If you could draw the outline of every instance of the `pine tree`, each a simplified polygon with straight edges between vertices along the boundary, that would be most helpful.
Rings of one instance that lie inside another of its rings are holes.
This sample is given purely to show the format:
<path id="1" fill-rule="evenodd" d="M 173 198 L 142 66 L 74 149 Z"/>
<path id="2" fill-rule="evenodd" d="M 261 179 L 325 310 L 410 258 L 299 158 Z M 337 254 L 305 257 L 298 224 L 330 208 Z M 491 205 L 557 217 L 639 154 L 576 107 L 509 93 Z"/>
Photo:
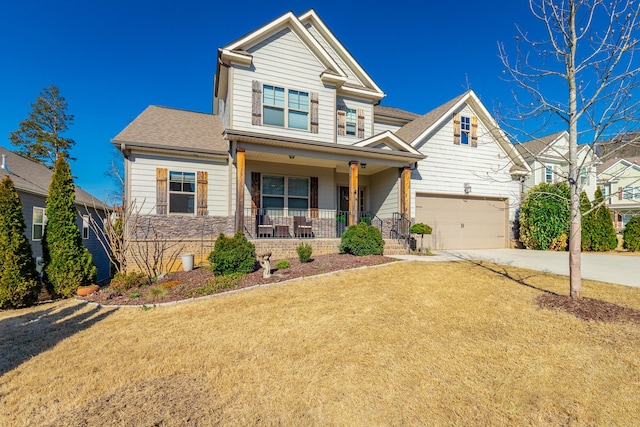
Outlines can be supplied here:
<path id="1" fill-rule="evenodd" d="M 82 244 L 82 237 L 76 224 L 77 212 L 75 202 L 75 188 L 69 165 L 63 156 L 60 156 L 56 162 L 47 200 L 46 214 L 48 219 L 42 241 L 45 266 L 44 273 L 45 283 L 50 294 L 57 296 L 68 297 L 74 294 L 79 286 L 90 284 L 96 280 L 96 268 L 93 263 L 92 256 Z"/>
<path id="2" fill-rule="evenodd" d="M 73 139 L 61 137 L 61 134 L 68 130 L 69 125 L 73 122 L 74 116 L 66 113 L 68 105 L 64 97 L 60 96 L 58 88 L 52 84 L 40 93 L 35 103 L 31 104 L 32 110 L 27 118 L 20 123 L 19 129 L 11 133 L 9 138 L 12 144 L 20 149 L 15 151 L 24 157 L 52 168 L 57 158 L 62 154 L 68 157 L 70 148 L 75 144 Z"/>
<path id="3" fill-rule="evenodd" d="M 617 246 L 617 235 L 613 223 L 612 214 L 604 202 L 604 197 L 599 186 L 594 194 L 594 205 L 599 206 L 595 212 L 593 220 L 595 225 L 594 227 L 595 231 L 592 240 L 592 250 L 597 251 L 605 251 L 614 250 Z"/>
<path id="4" fill-rule="evenodd" d="M 26 228 L 20 199 L 12 181 L 7 174 L 0 182 L 0 308 L 28 306 L 36 302 L 40 291 L 40 283 L 37 277 L 30 244 L 24 233 Z"/>
<path id="5" fill-rule="evenodd" d="M 582 191 L 580 197 L 580 211 L 583 216 L 582 219 L 582 231 L 581 235 L 582 243 L 582 251 L 588 251 L 592 250 L 592 243 L 595 221 L 594 222 L 595 211 L 589 212 L 592 207 L 592 205 L 585 191 Z"/>

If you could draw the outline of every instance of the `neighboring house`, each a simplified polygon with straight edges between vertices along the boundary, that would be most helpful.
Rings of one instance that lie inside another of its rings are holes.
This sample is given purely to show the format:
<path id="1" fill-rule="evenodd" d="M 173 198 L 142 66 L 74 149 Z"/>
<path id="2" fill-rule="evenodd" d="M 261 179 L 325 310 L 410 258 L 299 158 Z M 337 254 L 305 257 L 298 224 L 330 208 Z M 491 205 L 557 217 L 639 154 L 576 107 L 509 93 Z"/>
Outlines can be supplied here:
<path id="1" fill-rule="evenodd" d="M 614 224 L 617 230 L 621 230 L 632 216 L 640 215 L 640 157 L 630 157 L 626 158 L 616 158 L 610 159 L 602 163 L 598 168 L 598 183 L 601 187 L 604 194 L 607 205 L 613 214 Z"/>
<path id="2" fill-rule="evenodd" d="M 524 193 L 540 183 L 553 183 L 561 181 L 567 181 L 569 174 L 569 134 L 563 131 L 515 145 L 519 152 L 527 162 L 532 172 L 524 181 Z M 596 168 L 600 161 L 589 145 L 580 145 L 578 149 L 578 163 L 580 167 L 580 178 L 583 188 L 590 200 L 594 200 L 594 194 L 597 187 Z"/>
<path id="3" fill-rule="evenodd" d="M 46 200 L 53 173 L 50 169 L 43 165 L 25 158 L 0 146 L 2 161 L 0 168 L 0 180 L 7 174 L 12 179 L 21 201 L 26 227 L 25 234 L 29 240 L 38 270 L 41 271 L 42 248 L 41 240 L 46 222 Z M 89 225 L 90 215 L 98 215 L 104 219 L 106 209 L 105 205 L 83 190 L 76 186 L 75 193 L 75 199 L 78 210 L 78 215 L 76 223 L 81 232 L 83 245 L 90 251 L 97 269 L 97 281 L 102 281 L 110 278 L 110 265 L 109 260 L 98 238 Z"/>
<path id="4" fill-rule="evenodd" d="M 145 218 L 144 224 L 165 236 L 193 241 L 194 245 L 222 232 L 242 231 L 251 239 L 292 237 L 314 238 L 314 254 L 326 239 L 338 238 L 346 225 L 364 220 L 380 227 L 385 238 L 407 235 L 408 219 L 433 225 L 432 248 L 509 247 L 511 226 L 519 200 L 520 180 L 530 169 L 472 90 L 423 115 L 378 105 L 385 94 L 313 11 L 297 16 L 290 12 L 218 50 L 213 115 L 153 106 L 146 109 L 111 141 L 125 154 L 126 198 Z M 326 244 L 336 251 L 335 240 Z"/>

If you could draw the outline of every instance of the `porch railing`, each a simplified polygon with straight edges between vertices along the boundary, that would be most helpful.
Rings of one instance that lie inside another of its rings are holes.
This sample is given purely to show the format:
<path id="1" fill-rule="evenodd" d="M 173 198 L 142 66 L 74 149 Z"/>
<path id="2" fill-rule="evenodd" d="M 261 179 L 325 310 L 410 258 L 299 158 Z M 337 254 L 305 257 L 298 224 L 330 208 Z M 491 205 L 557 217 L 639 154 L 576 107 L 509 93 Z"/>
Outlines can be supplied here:
<path id="1" fill-rule="evenodd" d="M 413 222 L 402 213 L 398 212 L 394 212 L 392 216 L 391 235 L 390 237 L 398 240 L 407 250 L 411 250 L 411 241 L 410 228 Z"/>
<path id="2" fill-rule="evenodd" d="M 305 210 L 283 209 L 264 208 L 262 209 L 246 209 L 244 216 L 244 233 L 249 238 L 339 238 L 349 225 L 349 212 L 333 210 Z M 383 223 L 381 219 L 369 212 L 358 212 L 359 222 L 363 221 L 378 228 L 382 231 Z"/>

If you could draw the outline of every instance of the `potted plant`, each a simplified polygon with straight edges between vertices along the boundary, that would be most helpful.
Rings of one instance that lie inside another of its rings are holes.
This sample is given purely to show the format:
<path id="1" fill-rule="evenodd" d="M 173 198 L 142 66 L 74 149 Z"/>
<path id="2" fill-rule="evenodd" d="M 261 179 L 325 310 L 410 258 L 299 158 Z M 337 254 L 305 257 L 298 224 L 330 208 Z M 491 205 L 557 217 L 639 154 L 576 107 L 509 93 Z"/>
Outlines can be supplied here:
<path id="1" fill-rule="evenodd" d="M 432 229 L 429 225 L 422 223 L 416 223 L 411 226 L 409 231 L 413 234 L 417 234 L 421 235 L 421 245 L 419 250 L 420 254 L 424 252 L 423 242 L 423 238 L 424 234 L 430 235 L 432 233 Z"/>
<path id="2" fill-rule="evenodd" d="M 365 222 L 367 225 L 371 225 L 372 217 L 373 216 L 368 215 L 364 215 L 362 216 L 361 217 L 360 222 Z"/>

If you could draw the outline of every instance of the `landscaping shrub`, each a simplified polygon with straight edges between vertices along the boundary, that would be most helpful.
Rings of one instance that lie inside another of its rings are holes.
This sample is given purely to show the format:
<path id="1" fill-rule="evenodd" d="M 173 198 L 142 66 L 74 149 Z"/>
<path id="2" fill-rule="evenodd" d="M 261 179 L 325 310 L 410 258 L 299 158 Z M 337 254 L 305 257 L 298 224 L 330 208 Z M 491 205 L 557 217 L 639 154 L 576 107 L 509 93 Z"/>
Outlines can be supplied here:
<path id="1" fill-rule="evenodd" d="M 304 263 L 311 261 L 312 249 L 311 245 L 304 242 L 303 242 L 298 245 L 296 249 L 300 263 Z"/>
<path id="2" fill-rule="evenodd" d="M 357 256 L 374 255 L 382 255 L 384 250 L 384 241 L 380 232 L 375 226 L 370 226 L 362 222 L 357 225 L 352 225 L 342 234 L 341 243 L 339 247 L 340 253 L 352 254 Z"/>
<path id="3" fill-rule="evenodd" d="M 7 174 L 0 182 L 0 308 L 13 308 L 31 305 L 37 301 L 40 285 L 33 260 L 31 247 L 28 240 L 24 234 L 26 227 L 22 210 L 22 205 L 17 192 L 11 179 Z"/>
<path id="4" fill-rule="evenodd" d="M 594 194 L 594 206 L 598 205 L 598 208 L 592 212 L 593 216 L 587 224 L 590 228 L 588 231 L 590 236 L 591 244 L 588 250 L 595 251 L 605 251 L 614 250 L 617 246 L 617 237 L 613 222 L 613 218 L 611 212 L 604 202 L 604 197 L 599 186 Z M 583 232 L 584 234 L 584 225 Z"/>
<path id="5" fill-rule="evenodd" d="M 640 216 L 633 216 L 627 223 L 624 229 L 623 236 L 623 248 L 632 251 L 640 251 Z"/>
<path id="6" fill-rule="evenodd" d="M 428 235 L 432 234 L 432 227 L 426 224 L 422 223 L 416 223 L 411 226 L 409 230 L 411 234 L 419 234 L 421 237 L 420 252 L 424 252 L 423 243 L 423 237 L 426 233 Z"/>
<path id="7" fill-rule="evenodd" d="M 570 190 L 568 184 L 563 182 L 551 184 L 543 183 L 536 186 L 528 192 L 522 204 L 519 217 L 520 223 L 520 240 L 529 249 L 545 250 L 549 249 L 560 250 L 566 248 L 570 224 L 570 212 L 569 208 Z"/>
<path id="8" fill-rule="evenodd" d="M 239 273 L 248 274 L 255 270 L 256 257 L 255 252 L 255 245 L 248 241 L 242 232 L 237 232 L 234 237 L 227 237 L 221 233 L 215 242 L 214 249 L 209 255 L 208 259 L 211 263 L 211 267 L 215 275 L 226 275 L 234 273 Z"/>
<path id="9" fill-rule="evenodd" d="M 587 192 L 582 191 L 580 197 L 580 211 L 582 215 L 581 222 L 582 231 L 581 236 L 581 247 L 582 251 L 587 251 L 591 250 L 592 236 L 594 229 L 594 212 L 596 211 L 589 212 L 592 206 L 592 205 L 586 193 Z"/>
<path id="10" fill-rule="evenodd" d="M 50 294 L 57 296 L 68 297 L 74 294 L 79 286 L 91 284 L 95 282 L 97 272 L 90 253 L 82 244 L 82 237 L 76 222 L 78 214 L 75 202 L 75 188 L 69 165 L 61 155 L 56 162 L 48 194 L 46 211 L 47 221 L 44 234 L 42 239 L 43 253 L 45 265 L 43 278 Z"/>
<path id="11" fill-rule="evenodd" d="M 275 268 L 278 269 L 286 269 L 291 267 L 291 265 L 289 261 L 287 260 L 280 260 L 275 264 Z"/>
<path id="12" fill-rule="evenodd" d="M 224 290 L 236 288 L 241 283 L 245 275 L 241 273 L 231 273 L 226 275 L 216 276 L 210 279 L 204 284 L 195 289 L 191 293 L 191 297 L 203 296 L 216 293 Z"/>
<path id="13" fill-rule="evenodd" d="M 116 273 L 112 279 L 110 283 L 110 288 L 116 292 L 123 293 L 133 288 L 149 284 L 149 280 L 145 274 L 140 272 L 131 272 L 127 273 Z"/>

